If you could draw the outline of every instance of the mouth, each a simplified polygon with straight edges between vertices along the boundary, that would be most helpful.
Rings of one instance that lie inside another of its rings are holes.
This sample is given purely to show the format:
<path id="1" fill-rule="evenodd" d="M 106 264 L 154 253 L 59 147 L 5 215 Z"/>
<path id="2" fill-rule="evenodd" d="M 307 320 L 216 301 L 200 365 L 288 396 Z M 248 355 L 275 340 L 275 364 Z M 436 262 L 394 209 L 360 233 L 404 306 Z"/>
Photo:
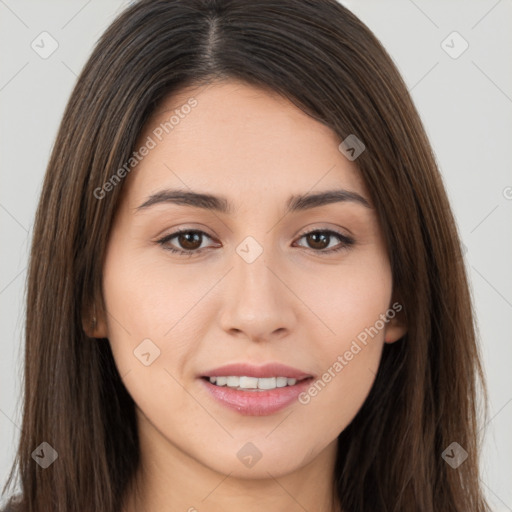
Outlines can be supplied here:
<path id="1" fill-rule="evenodd" d="M 299 379 L 282 376 L 260 378 L 247 376 L 223 376 L 201 377 L 217 387 L 224 387 L 240 391 L 251 392 L 262 392 L 293 386 L 306 380 L 312 379 L 312 377 L 306 377 Z"/>
<path id="2" fill-rule="evenodd" d="M 256 366 L 243 364 L 232 364 L 208 371 L 199 376 L 209 396 L 216 402 L 240 414 L 251 416 L 263 416 L 272 414 L 290 406 L 297 400 L 300 394 L 308 388 L 311 382 L 315 377 L 298 369 L 277 363 L 270 363 L 263 366 Z"/>

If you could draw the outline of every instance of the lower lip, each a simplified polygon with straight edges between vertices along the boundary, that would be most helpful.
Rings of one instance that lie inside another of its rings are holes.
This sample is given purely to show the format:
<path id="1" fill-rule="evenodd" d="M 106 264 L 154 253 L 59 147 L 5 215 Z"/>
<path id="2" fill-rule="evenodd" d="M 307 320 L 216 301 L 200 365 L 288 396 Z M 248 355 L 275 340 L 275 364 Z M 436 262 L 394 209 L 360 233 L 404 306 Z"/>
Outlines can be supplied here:
<path id="1" fill-rule="evenodd" d="M 266 391 L 242 391 L 224 386 L 217 386 L 211 383 L 207 379 L 201 378 L 201 380 L 208 391 L 215 399 L 223 405 L 244 415 L 257 416 L 263 416 L 272 414 L 285 408 L 297 400 L 299 395 L 309 387 L 312 377 L 310 377 L 293 385 Z"/>

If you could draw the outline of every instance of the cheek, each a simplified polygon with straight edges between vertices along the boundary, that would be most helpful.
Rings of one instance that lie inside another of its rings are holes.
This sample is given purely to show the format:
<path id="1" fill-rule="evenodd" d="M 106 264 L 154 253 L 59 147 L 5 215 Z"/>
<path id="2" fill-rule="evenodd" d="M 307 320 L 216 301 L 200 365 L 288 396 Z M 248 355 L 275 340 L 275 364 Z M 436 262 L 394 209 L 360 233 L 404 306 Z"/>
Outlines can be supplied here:
<path id="1" fill-rule="evenodd" d="M 299 395 L 298 400 L 303 409 L 303 416 L 308 423 L 310 432 L 316 433 L 319 439 L 323 438 L 334 439 L 349 425 L 365 401 L 375 380 L 382 352 L 384 337 L 383 330 L 374 327 L 381 310 L 375 315 L 371 315 L 367 309 L 366 315 L 359 314 L 359 319 L 353 318 L 346 322 L 338 323 L 337 338 L 328 343 L 319 342 L 316 348 L 321 354 L 322 364 L 318 368 L 317 377 L 304 392 Z"/>
<path id="2" fill-rule="evenodd" d="M 154 261 L 132 249 L 126 249 L 114 236 L 106 254 L 103 272 L 103 291 L 107 316 L 108 337 L 120 376 L 129 375 L 132 382 L 137 382 L 137 386 L 149 393 L 161 377 L 163 371 L 168 381 L 169 376 L 164 369 L 176 374 L 175 368 L 181 369 L 185 361 L 194 350 L 194 315 L 189 313 L 203 292 L 206 284 L 198 284 L 198 280 L 184 280 L 177 271 L 170 275 L 169 267 Z M 188 337 L 178 335 L 184 329 L 188 329 Z"/>
<path id="3" fill-rule="evenodd" d="M 339 265 L 308 270 L 306 274 L 314 276 L 314 279 L 303 280 L 301 285 L 294 285 L 294 290 L 304 301 L 317 318 L 317 333 L 314 338 L 321 348 L 321 353 L 332 356 L 335 352 L 347 350 L 352 340 L 358 337 L 364 341 L 366 330 L 372 328 L 378 321 L 379 336 L 373 336 L 383 340 L 384 331 L 380 315 L 384 314 L 390 306 L 392 291 L 392 281 L 390 265 L 383 250 L 376 251 L 375 249 L 360 252 Z M 306 327 L 311 324 L 304 316 L 304 323 Z"/>
<path id="4" fill-rule="evenodd" d="M 182 328 L 182 320 L 190 315 L 194 316 L 193 309 L 211 285 L 209 278 L 200 279 L 185 266 L 173 265 L 163 258 L 154 258 L 150 251 L 137 251 L 137 248 L 125 248 L 115 241 L 110 247 L 105 261 L 103 286 L 106 306 L 109 312 L 108 323 L 109 333 L 113 339 L 115 333 L 120 333 L 123 339 L 128 332 L 132 341 L 150 338 L 162 343 L 171 338 Z"/>
<path id="5" fill-rule="evenodd" d="M 318 276 L 317 284 L 322 286 L 302 292 L 309 304 L 313 304 L 316 316 L 321 320 L 317 334 L 311 336 L 315 341 L 315 351 L 318 355 L 317 380 L 299 397 L 299 401 L 308 413 L 313 428 L 335 437 L 350 423 L 364 402 L 374 382 L 383 348 L 386 322 L 381 319 L 390 306 L 392 287 L 391 271 L 386 258 L 381 257 L 362 258 L 352 265 L 336 270 L 336 276 Z"/>
<path id="6" fill-rule="evenodd" d="M 193 309 L 194 305 L 207 289 L 207 284 L 181 278 L 178 271 L 170 273 L 169 268 L 148 260 L 113 244 L 107 253 L 104 267 L 103 288 L 107 317 L 108 337 L 116 366 L 126 388 L 140 410 L 151 416 L 157 414 L 163 423 L 172 424 L 172 418 L 181 412 L 190 410 L 194 404 L 179 383 L 183 382 L 183 376 L 196 356 L 200 337 L 197 331 L 198 322 Z"/>

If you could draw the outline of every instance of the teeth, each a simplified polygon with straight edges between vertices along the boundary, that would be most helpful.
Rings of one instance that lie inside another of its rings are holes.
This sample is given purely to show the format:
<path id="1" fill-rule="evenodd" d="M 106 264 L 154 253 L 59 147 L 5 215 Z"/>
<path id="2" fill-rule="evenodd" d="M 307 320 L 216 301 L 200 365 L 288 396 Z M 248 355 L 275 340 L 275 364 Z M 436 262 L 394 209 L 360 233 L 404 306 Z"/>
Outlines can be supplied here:
<path id="1" fill-rule="evenodd" d="M 276 388 L 276 380 L 275 376 L 270 378 L 262 378 L 258 379 L 258 389 L 262 389 L 267 390 Z"/>
<path id="2" fill-rule="evenodd" d="M 239 385 L 240 380 L 239 377 L 233 376 L 228 376 L 226 385 L 229 387 L 238 387 Z"/>
<path id="3" fill-rule="evenodd" d="M 239 387 L 246 389 L 257 389 L 258 387 L 258 378 L 252 377 L 243 376 L 239 378 Z"/>
<path id="4" fill-rule="evenodd" d="M 227 383 L 227 377 L 217 377 L 216 380 L 216 385 L 221 386 L 225 386 Z"/>
<path id="5" fill-rule="evenodd" d="M 276 386 L 279 387 L 285 387 L 287 384 L 288 379 L 285 377 L 277 377 L 276 380 Z M 290 380 L 292 380 L 291 378 Z"/>
<path id="6" fill-rule="evenodd" d="M 279 377 L 259 378 L 244 376 L 219 376 L 217 377 L 209 377 L 210 382 L 219 386 L 225 386 L 240 390 L 270 390 L 287 386 L 292 386 L 296 384 L 297 380 L 293 378 Z"/>

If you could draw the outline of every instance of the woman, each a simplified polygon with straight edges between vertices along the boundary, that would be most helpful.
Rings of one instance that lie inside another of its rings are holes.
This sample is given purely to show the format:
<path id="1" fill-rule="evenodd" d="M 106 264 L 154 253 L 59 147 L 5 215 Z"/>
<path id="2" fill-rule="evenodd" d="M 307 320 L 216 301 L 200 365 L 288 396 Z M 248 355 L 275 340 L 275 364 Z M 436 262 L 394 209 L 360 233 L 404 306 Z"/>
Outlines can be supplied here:
<path id="1" fill-rule="evenodd" d="M 430 145 L 406 88 L 389 56 L 366 26 L 334 0 L 143 0 L 130 7 L 107 29 L 82 72 L 66 109 L 47 171 L 35 225 L 28 284 L 23 432 L 10 482 L 18 470 L 23 493 L 13 510 L 42 511 L 96 510 L 118 512 L 174 510 L 475 511 L 489 511 L 479 483 L 476 402 L 479 382 L 485 391 L 459 237 Z"/>

